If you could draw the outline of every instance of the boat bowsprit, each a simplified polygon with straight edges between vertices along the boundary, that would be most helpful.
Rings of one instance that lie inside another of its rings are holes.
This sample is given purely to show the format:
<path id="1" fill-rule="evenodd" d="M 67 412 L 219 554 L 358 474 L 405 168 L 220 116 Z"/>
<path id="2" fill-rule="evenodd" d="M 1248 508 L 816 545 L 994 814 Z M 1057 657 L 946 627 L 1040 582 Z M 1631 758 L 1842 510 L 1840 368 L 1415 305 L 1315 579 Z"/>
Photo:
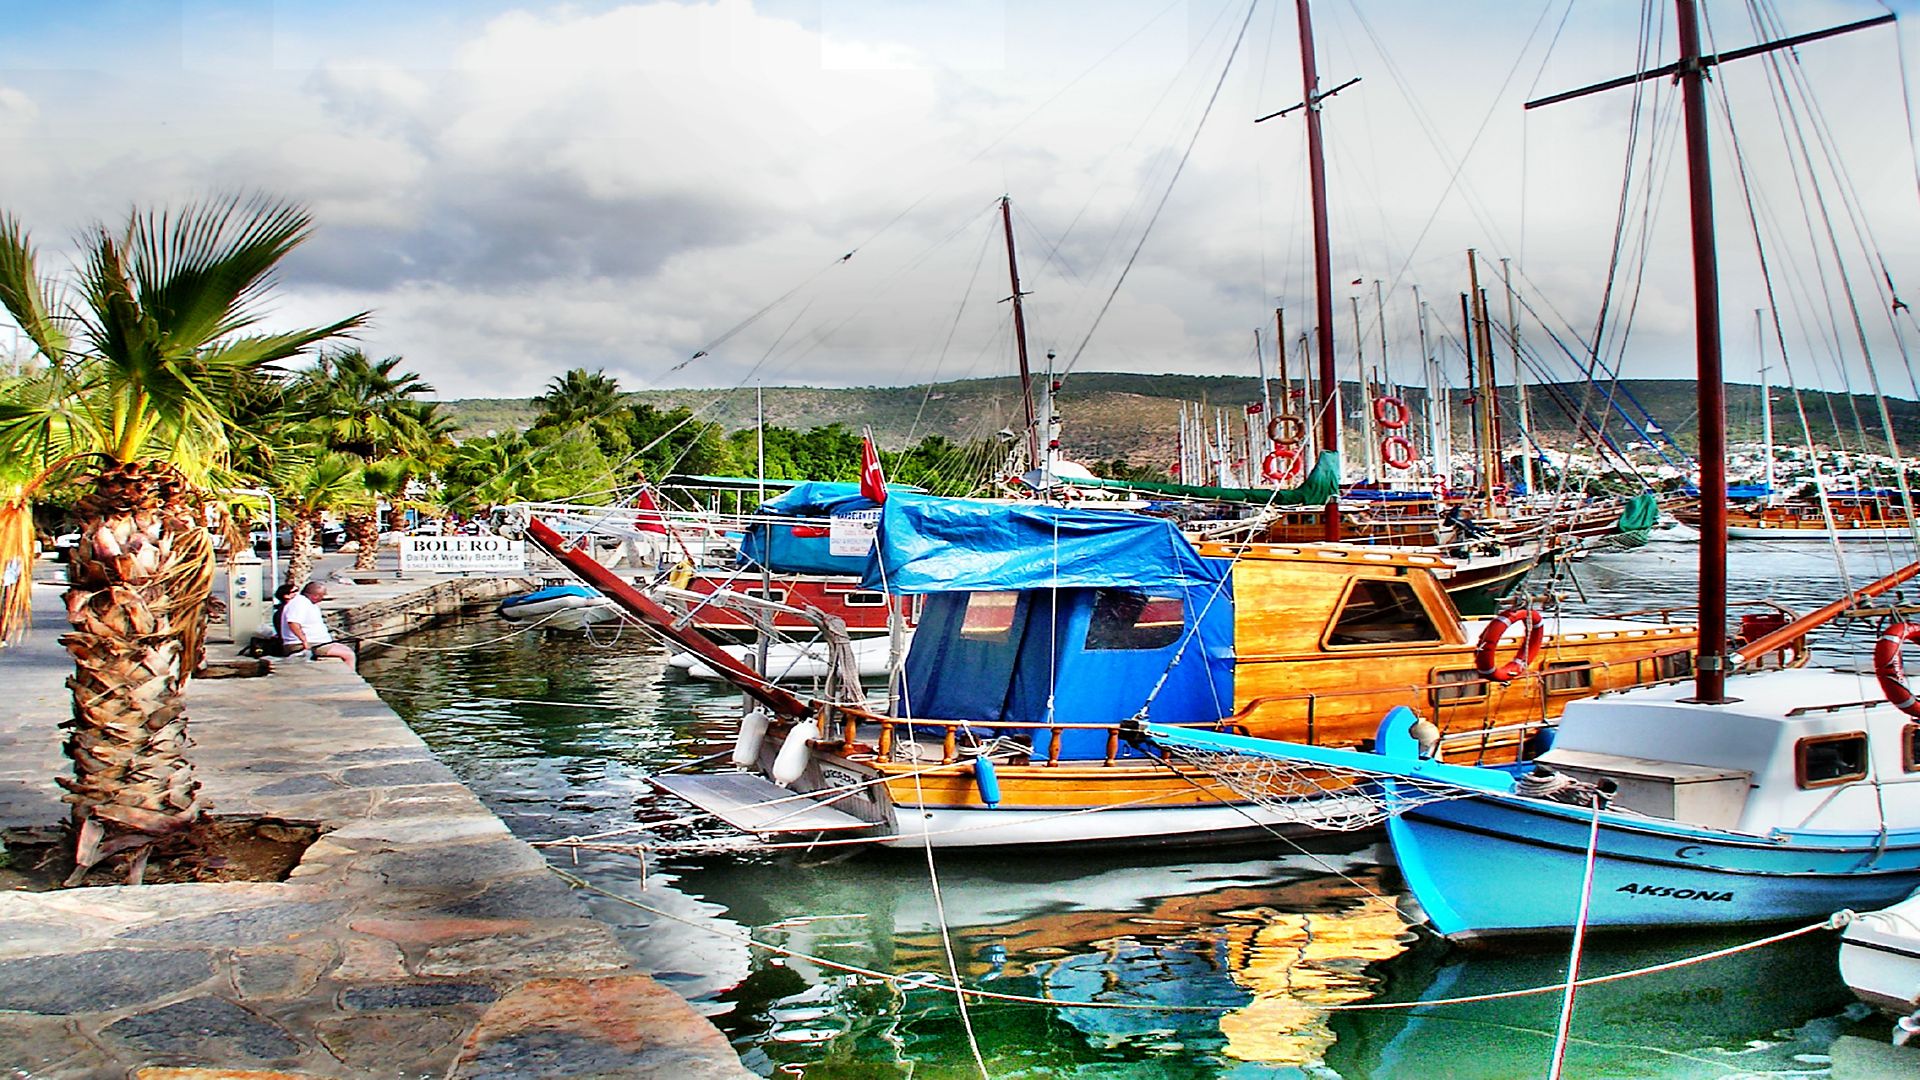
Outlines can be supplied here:
<path id="1" fill-rule="evenodd" d="M 497 611 L 502 618 L 518 624 L 535 624 L 550 629 L 577 630 L 593 625 L 618 621 L 622 616 L 619 608 L 596 590 L 584 585 L 566 584 L 546 587 L 504 598 L 500 601 Z"/>

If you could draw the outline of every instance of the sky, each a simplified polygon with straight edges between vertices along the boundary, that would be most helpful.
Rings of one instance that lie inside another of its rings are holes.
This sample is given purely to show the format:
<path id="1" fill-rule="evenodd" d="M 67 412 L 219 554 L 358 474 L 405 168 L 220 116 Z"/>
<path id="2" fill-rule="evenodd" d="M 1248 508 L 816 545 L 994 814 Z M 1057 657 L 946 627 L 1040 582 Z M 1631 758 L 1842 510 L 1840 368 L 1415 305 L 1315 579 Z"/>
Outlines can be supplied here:
<path id="1" fill-rule="evenodd" d="M 1276 306 L 1293 340 L 1311 319 L 1309 229 L 1301 114 L 1254 122 L 1301 99 L 1294 5 L 1273 0 L 775 0 L 684 3 L 314 0 L 0 0 L 0 208 L 25 222 L 57 275 L 85 225 L 227 192 L 265 191 L 311 207 L 316 232 L 285 264 L 265 323 L 295 327 L 372 311 L 359 343 L 372 356 L 399 355 L 447 397 L 530 395 L 569 366 L 606 370 L 627 388 L 902 384 L 1015 371 L 998 198 L 1010 197 L 1034 365 L 1058 370 L 1253 374 L 1271 366 Z M 1398 382 L 1421 382 L 1417 288 L 1445 380 L 1464 380 L 1456 344 L 1470 247 L 1498 319 L 1506 319 L 1501 260 L 1509 260 L 1531 378 L 1565 378 L 1607 304 L 1602 354 L 1630 377 L 1688 377 L 1694 333 L 1676 94 L 1665 80 L 1527 112 L 1521 102 L 1672 59 L 1671 11 L 1659 4 L 1644 58 L 1639 6 L 1612 0 L 1322 0 L 1314 9 L 1322 88 L 1361 79 L 1325 101 L 1337 336 L 1343 373 L 1367 366 Z M 1894 328 L 1920 343 L 1909 316 L 1891 320 L 1883 275 L 1920 300 L 1920 192 L 1906 98 L 1920 40 L 1904 25 L 1804 45 L 1784 68 L 1753 58 L 1721 68 L 1713 87 L 1716 185 L 1729 377 L 1867 390 L 1871 365 L 1890 396 L 1920 397 Z M 1709 47 L 1723 50 L 1885 13 L 1874 0 L 1800 0 L 1771 7 L 1708 0 Z M 1759 352 L 1754 310 L 1767 304 L 1749 206 L 1781 312 L 1779 337 Z M 1793 86 L 1783 112 L 1772 71 Z"/>

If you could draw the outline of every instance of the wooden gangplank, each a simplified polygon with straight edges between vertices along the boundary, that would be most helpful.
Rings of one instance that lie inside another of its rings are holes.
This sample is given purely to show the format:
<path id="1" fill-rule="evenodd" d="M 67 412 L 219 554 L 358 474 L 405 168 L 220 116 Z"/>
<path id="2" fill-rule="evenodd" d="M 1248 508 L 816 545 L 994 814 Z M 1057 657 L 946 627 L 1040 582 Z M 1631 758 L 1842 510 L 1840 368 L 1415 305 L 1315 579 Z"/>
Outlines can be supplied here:
<path id="1" fill-rule="evenodd" d="M 649 782 L 658 789 L 681 798 L 742 831 L 760 834 L 835 831 L 868 828 L 874 824 L 832 807 L 819 804 L 757 775 L 746 773 L 715 773 L 711 774 L 673 774 L 650 777 Z"/>

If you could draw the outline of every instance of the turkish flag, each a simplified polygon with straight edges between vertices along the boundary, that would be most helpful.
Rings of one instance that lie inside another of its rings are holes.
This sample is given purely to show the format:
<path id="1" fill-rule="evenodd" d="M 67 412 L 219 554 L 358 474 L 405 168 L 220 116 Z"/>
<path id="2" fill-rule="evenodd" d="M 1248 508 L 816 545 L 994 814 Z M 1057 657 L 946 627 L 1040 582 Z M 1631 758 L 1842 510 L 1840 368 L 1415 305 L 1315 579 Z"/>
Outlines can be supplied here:
<path id="1" fill-rule="evenodd" d="M 870 433 L 863 436 L 861 454 L 860 493 L 876 504 L 884 503 L 887 496 L 880 459 Z"/>
<path id="2" fill-rule="evenodd" d="M 1264 403 L 1260 402 L 1255 402 L 1245 406 L 1245 412 L 1249 415 L 1256 415 L 1261 414 L 1264 410 Z"/>

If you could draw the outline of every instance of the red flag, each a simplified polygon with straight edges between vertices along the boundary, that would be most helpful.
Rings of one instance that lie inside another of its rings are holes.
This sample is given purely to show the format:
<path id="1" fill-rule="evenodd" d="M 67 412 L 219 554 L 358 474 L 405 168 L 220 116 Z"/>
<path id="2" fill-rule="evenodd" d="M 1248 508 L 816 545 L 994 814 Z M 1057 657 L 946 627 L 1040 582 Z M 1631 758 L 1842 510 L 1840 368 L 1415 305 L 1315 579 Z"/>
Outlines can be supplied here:
<path id="1" fill-rule="evenodd" d="M 870 433 L 863 436 L 861 456 L 860 493 L 871 501 L 877 504 L 884 503 L 887 496 L 881 463 Z"/>
<path id="2" fill-rule="evenodd" d="M 1248 415 L 1256 415 L 1261 414 L 1264 410 L 1264 403 L 1260 402 L 1254 402 L 1246 406 L 1245 410 Z"/>
<path id="3" fill-rule="evenodd" d="M 650 487 L 642 487 L 636 500 L 636 506 L 641 512 L 637 514 L 634 520 L 634 528 L 641 532 L 651 532 L 664 534 L 668 531 L 657 504 L 652 495 Z"/>

